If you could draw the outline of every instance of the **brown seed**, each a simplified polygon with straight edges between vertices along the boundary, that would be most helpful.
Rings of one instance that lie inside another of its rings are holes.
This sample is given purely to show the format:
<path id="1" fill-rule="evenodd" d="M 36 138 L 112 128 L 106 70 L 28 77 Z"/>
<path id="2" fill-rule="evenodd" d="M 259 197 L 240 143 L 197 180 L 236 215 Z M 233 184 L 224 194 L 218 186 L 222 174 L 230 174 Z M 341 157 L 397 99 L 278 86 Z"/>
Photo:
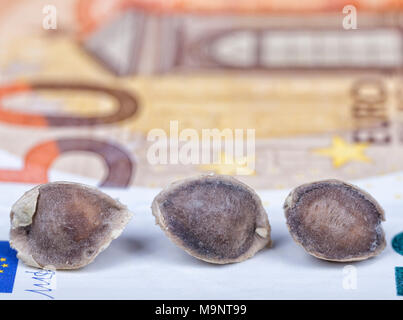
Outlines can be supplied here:
<path id="1" fill-rule="evenodd" d="M 28 265 L 40 268 L 53 269 L 75 269 L 80 268 L 92 262 L 101 251 L 107 248 L 112 240 L 118 237 L 131 218 L 131 214 L 122 204 L 94 188 L 77 183 L 63 182 L 55 182 L 37 186 L 26 193 L 12 206 L 11 215 L 10 245 L 18 252 L 18 258 Z"/>
<path id="2" fill-rule="evenodd" d="M 325 180 L 302 185 L 296 188 L 290 193 L 285 202 L 284 207 L 288 228 L 295 241 L 303 247 L 309 253 L 318 258 L 333 261 L 360 261 L 379 254 L 386 247 L 385 236 L 381 224 L 384 220 L 384 211 L 373 197 L 364 191 L 350 184 L 336 180 Z"/>
<path id="3" fill-rule="evenodd" d="M 220 264 L 240 262 L 251 257 L 258 251 L 270 243 L 270 225 L 265 211 L 257 194 L 248 186 L 229 176 L 208 175 L 175 182 L 157 195 L 152 204 L 152 209 L 156 222 L 173 242 L 192 256 L 208 262 Z"/>

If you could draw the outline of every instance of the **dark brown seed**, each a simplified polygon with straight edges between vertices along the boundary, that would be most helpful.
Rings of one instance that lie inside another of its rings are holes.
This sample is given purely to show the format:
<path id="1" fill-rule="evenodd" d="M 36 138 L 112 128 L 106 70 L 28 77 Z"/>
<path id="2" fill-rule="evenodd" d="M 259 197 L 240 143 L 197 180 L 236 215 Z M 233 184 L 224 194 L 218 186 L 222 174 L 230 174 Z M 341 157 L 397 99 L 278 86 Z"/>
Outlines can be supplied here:
<path id="1" fill-rule="evenodd" d="M 18 258 L 28 265 L 40 268 L 53 269 L 75 269 L 83 267 L 93 261 L 97 255 L 109 245 L 112 240 L 118 237 L 131 217 L 131 213 L 122 204 L 94 188 L 80 184 L 67 182 L 55 182 L 38 186 L 25 193 L 12 207 L 11 215 L 10 245 L 18 251 Z"/>
<path id="2" fill-rule="evenodd" d="M 310 254 L 318 258 L 333 261 L 360 261 L 379 254 L 386 247 L 385 236 L 381 224 L 384 220 L 384 211 L 373 197 L 364 191 L 350 184 L 336 180 L 325 180 L 302 185 L 296 188 L 290 193 L 285 202 L 284 207 L 288 228 L 295 241 L 301 245 Z"/>
<path id="3" fill-rule="evenodd" d="M 153 201 L 152 210 L 157 223 L 172 241 L 192 256 L 208 262 L 222 264 L 243 261 L 253 256 L 257 251 L 270 244 L 270 225 L 265 211 L 257 194 L 248 186 L 229 176 L 208 175 L 175 182 L 160 193 Z"/>

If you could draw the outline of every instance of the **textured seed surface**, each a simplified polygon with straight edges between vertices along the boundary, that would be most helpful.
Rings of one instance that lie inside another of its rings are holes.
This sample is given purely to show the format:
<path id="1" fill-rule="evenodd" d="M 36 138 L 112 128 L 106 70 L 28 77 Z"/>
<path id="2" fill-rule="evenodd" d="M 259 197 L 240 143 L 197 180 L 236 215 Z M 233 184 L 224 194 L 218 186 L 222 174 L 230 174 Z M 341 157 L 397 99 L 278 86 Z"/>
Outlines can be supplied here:
<path id="1" fill-rule="evenodd" d="M 210 262 L 217 263 L 239 262 L 250 257 L 263 247 L 270 243 L 270 228 L 266 213 L 256 193 L 246 185 L 230 177 L 222 176 L 203 176 L 185 180 L 175 183 L 160 193 L 153 202 L 153 212 L 157 222 L 170 238 L 178 245 L 197 258 Z"/>
<path id="2" fill-rule="evenodd" d="M 370 195 L 354 186 L 337 180 L 326 180 L 303 185 L 298 187 L 291 192 L 284 205 L 285 213 L 288 227 L 294 239 L 300 244 L 311 254 L 321 259 L 336 261 L 353 261 L 362 260 L 379 254 L 385 247 L 385 238 L 381 223 L 384 219 L 384 213 L 382 208 Z"/>
<path id="3" fill-rule="evenodd" d="M 29 191 L 15 203 L 11 212 L 11 220 L 10 243 L 18 252 L 18 257 L 28 264 L 37 267 L 59 269 L 74 269 L 82 267 L 93 261 L 97 254 L 107 247 L 111 241 L 119 235 L 132 216 L 123 205 L 96 189 L 79 184 L 63 182 L 55 182 L 39 186 Z"/>

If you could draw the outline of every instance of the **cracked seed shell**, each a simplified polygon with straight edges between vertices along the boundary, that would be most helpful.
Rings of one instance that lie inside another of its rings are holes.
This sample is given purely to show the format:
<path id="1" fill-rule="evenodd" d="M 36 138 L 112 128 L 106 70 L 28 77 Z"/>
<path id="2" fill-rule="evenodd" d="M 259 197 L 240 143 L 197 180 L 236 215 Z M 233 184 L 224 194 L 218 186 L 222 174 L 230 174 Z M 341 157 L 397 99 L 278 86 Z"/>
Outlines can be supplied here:
<path id="1" fill-rule="evenodd" d="M 159 193 L 154 200 L 152 206 L 152 211 L 157 223 L 170 239 L 177 245 L 196 258 L 212 263 L 223 264 L 243 261 L 251 257 L 258 251 L 271 243 L 270 236 L 270 227 L 267 215 L 257 194 L 248 186 L 229 176 L 213 175 L 204 175 L 175 182 Z"/>
<path id="2" fill-rule="evenodd" d="M 302 185 L 294 189 L 288 196 L 284 204 L 285 215 L 287 220 L 287 225 L 294 240 L 299 244 L 310 254 L 320 259 L 343 262 L 364 260 L 379 254 L 386 246 L 385 237 L 381 222 L 385 220 L 383 209 L 371 195 L 355 186 L 338 180 L 325 180 Z"/>
<path id="3" fill-rule="evenodd" d="M 24 194 L 12 207 L 10 217 L 11 221 L 10 240 L 10 245 L 18 252 L 17 256 L 26 264 L 35 267 L 47 269 L 75 269 L 83 267 L 93 261 L 98 254 L 109 246 L 110 242 L 119 236 L 130 219 L 132 215 L 122 204 L 95 188 L 81 184 L 68 182 L 54 182 L 37 186 Z"/>

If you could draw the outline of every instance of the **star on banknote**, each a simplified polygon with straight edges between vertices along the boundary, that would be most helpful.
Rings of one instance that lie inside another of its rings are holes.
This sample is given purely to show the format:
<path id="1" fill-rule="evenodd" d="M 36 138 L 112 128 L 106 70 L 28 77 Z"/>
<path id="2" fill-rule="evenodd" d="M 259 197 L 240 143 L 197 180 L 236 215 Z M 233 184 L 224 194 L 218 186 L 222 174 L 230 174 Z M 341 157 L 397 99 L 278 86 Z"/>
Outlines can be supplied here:
<path id="1" fill-rule="evenodd" d="M 326 148 L 315 149 L 314 152 L 316 154 L 329 157 L 332 159 L 332 163 L 335 168 L 338 168 L 350 162 L 355 161 L 367 163 L 371 163 L 371 159 L 365 154 L 365 150 L 368 148 L 369 144 L 367 143 L 350 143 L 346 141 L 342 138 L 338 136 L 334 136 L 332 140 L 332 145 Z"/>

